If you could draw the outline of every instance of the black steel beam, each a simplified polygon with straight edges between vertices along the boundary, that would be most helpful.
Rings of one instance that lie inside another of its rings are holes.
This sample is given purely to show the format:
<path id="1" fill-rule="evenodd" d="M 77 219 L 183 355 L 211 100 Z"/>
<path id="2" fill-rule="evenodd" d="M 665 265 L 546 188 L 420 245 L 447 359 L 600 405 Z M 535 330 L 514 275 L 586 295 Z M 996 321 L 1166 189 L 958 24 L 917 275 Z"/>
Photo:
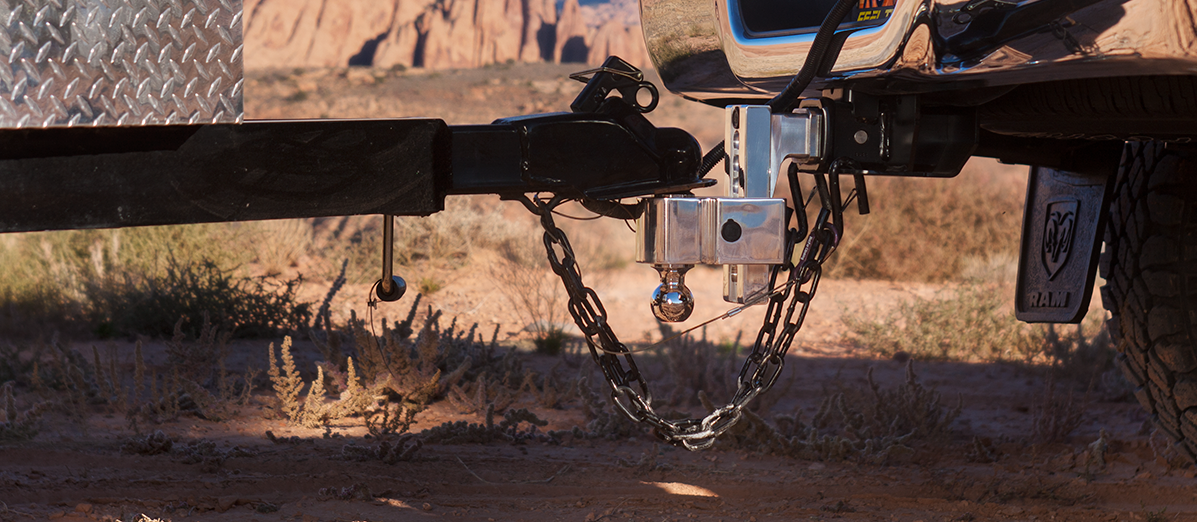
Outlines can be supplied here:
<path id="1" fill-rule="evenodd" d="M 246 122 L 240 125 L 206 125 L 171 127 L 39 129 L 0 131 L 0 232 L 198 223 L 365 214 L 428 215 L 443 209 L 443 199 L 450 177 L 450 132 L 444 121 L 435 119 Z"/>
<path id="2" fill-rule="evenodd" d="M 549 192 L 570 197 L 602 200 L 641 196 L 661 192 L 677 192 L 714 183 L 696 176 L 701 157 L 699 145 L 689 133 L 679 129 L 654 127 L 638 114 L 625 119 L 597 113 L 556 113 L 498 120 L 491 125 L 452 126 L 452 175 L 447 194 L 496 194 L 507 196 L 532 192 Z"/>
<path id="3" fill-rule="evenodd" d="M 442 210 L 444 197 L 450 194 L 496 194 L 507 197 L 530 192 L 551 192 L 573 198 L 610 199 L 684 190 L 713 183 L 696 177 L 701 152 L 692 135 L 677 129 L 659 129 L 615 99 L 600 113 L 539 115 L 500 120 L 493 124 L 449 127 L 437 119 L 258 121 L 242 124 L 159 127 L 0 130 L 0 232 L 137 226 L 371 214 L 426 215 Z"/>

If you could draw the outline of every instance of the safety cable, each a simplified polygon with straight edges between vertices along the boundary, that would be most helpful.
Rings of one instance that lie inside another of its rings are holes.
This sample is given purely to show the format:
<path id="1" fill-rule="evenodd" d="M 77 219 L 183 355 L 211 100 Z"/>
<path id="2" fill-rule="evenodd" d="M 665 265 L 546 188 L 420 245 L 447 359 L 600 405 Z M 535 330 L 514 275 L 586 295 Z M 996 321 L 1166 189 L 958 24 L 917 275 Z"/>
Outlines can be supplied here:
<path id="1" fill-rule="evenodd" d="M 813 41 L 803 66 L 783 91 L 768 102 L 772 113 L 782 113 L 790 111 L 799 100 L 802 93 L 809 85 L 819 72 L 820 66 L 826 62 L 829 54 L 832 50 L 832 44 L 835 32 L 858 0 L 840 0 L 827 15 L 820 27 Z"/>

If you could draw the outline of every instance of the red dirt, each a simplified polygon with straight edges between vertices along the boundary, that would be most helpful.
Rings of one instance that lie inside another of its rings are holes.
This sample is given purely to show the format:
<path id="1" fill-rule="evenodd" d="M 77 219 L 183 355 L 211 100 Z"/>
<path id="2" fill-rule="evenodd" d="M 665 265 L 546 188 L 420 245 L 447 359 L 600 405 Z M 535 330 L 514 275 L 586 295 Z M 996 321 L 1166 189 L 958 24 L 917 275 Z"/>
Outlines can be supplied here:
<path id="1" fill-rule="evenodd" d="M 0 445 L 0 521 L 59 517 L 128 520 L 141 513 L 167 520 L 419 520 L 443 517 L 466 520 L 779 520 L 840 518 L 854 520 L 1141 520 L 1162 510 L 1169 520 L 1197 518 L 1197 487 L 1193 467 L 1161 458 L 1163 436 L 1150 437 L 1145 413 L 1127 398 L 1089 404 L 1082 424 L 1065 443 L 1031 447 L 1027 441 L 1044 380 L 1036 372 L 1001 364 L 918 363 L 916 369 L 924 385 L 935 387 L 950 404 L 959 396 L 964 408 L 946 444 L 923 448 L 911 459 L 886 465 L 808 461 L 719 448 L 695 453 L 656 443 L 648 434 L 622 441 L 570 440 L 562 444 L 425 445 L 412 463 L 351 462 L 340 457 L 346 441 L 369 444 L 359 418 L 335 422 L 327 439 L 321 430 L 289 427 L 260 406 L 245 407 L 229 421 L 215 422 L 188 416 L 142 429 L 164 431 L 178 446 L 205 440 L 224 450 L 236 445 L 257 454 L 229 458 L 217 467 L 184 463 L 179 452 L 151 456 L 123 455 L 119 447 L 130 435 L 122 414 L 95 409 L 84 429 L 55 415 L 34 441 Z M 827 281 L 809 329 L 800 335 L 776 393 L 785 393 L 772 412 L 802 411 L 808 420 L 828 391 L 865 388 L 865 372 L 871 366 L 883 387 L 902 380 L 903 363 L 851 354 L 838 335 L 838 310 L 875 298 L 891 302 L 913 291 L 928 292 L 932 288 L 879 282 Z M 528 407 L 550 423 L 546 429 L 569 429 L 583 420 L 578 406 L 547 410 L 527 397 L 513 407 Z M 415 432 L 450 420 L 482 421 L 481 415 L 461 415 L 442 401 L 420 416 Z M 229 367 L 265 366 L 264 341 L 239 341 Z M 1086 466 L 1087 447 L 1103 428 L 1110 436 L 1105 466 Z M 651 278 L 633 274 L 648 268 L 633 266 L 619 280 L 626 294 L 640 295 Z M 969 462 L 975 437 L 989 440 L 1000 458 L 994 463 Z M 335 494 L 356 484 L 367 486 L 370 496 L 338 501 Z M 525 365 L 544 371 L 558 359 L 528 353 Z M 296 355 L 301 369 L 319 357 L 313 348 L 299 344 Z M 280 437 L 298 436 L 298 444 L 274 444 L 264 437 L 268 429 Z M 623 309 L 622 300 L 612 299 L 613 316 L 646 314 Z M 123 367 L 131 371 L 129 344 L 120 344 Z M 567 360 L 587 372 L 594 365 L 586 357 Z M 655 467 L 634 465 L 656 451 Z M 663 370 L 648 368 L 649 379 L 659 379 Z M 164 357 L 151 349 L 150 365 Z M 254 402 L 265 403 L 270 397 L 259 393 Z"/>

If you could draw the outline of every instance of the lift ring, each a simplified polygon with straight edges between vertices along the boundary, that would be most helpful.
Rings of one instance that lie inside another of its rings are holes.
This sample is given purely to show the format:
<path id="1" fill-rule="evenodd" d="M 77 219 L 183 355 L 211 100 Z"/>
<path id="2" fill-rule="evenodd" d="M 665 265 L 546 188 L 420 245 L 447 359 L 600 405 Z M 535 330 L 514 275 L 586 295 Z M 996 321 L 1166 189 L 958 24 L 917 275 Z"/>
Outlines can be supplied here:
<path id="1" fill-rule="evenodd" d="M 636 108 L 639 113 L 646 113 L 650 112 L 656 108 L 659 102 L 659 92 L 655 86 L 650 82 L 643 82 L 639 84 L 629 100 L 625 100 L 631 105 Z M 651 98 L 647 105 L 641 105 L 639 97 L 641 93 L 647 91 Z"/>

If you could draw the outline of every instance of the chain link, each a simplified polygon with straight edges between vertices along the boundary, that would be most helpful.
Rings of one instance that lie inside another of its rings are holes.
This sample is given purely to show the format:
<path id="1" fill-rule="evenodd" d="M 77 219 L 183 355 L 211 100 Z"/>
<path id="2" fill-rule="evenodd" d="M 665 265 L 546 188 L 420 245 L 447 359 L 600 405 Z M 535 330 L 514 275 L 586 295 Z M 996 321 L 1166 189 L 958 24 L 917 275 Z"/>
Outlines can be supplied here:
<path id="1" fill-rule="evenodd" d="M 730 402 L 700 419 L 668 420 L 653 411 L 651 393 L 630 352 L 607 323 L 607 314 L 597 294 L 583 283 L 573 250 L 565 233 L 555 225 L 552 210 L 565 200 L 557 195 L 548 202 L 521 196 L 520 201 L 532 212 L 538 215 L 544 231 L 543 239 L 551 269 L 562 280 L 569 299 L 568 308 L 576 324 L 585 336 L 590 350 L 611 388 L 612 401 L 621 412 L 634 421 L 652 426 L 663 440 L 693 450 L 709 448 L 718 436 L 730 429 L 742 416 L 741 411 L 757 396 L 771 388 L 783 370 L 787 351 L 794 337 L 801 328 L 812 300 L 817 291 L 823 264 L 839 243 L 840 233 L 839 213 L 832 211 L 825 201 L 814 226 L 806 236 L 805 217 L 800 218 L 801 231 L 790 229 L 787 235 L 786 264 L 772 266 L 768 309 L 752 349 L 739 373 L 737 390 Z M 793 251 L 805 237 L 801 256 L 794 262 Z M 786 281 L 779 286 L 778 279 L 784 272 Z"/>

